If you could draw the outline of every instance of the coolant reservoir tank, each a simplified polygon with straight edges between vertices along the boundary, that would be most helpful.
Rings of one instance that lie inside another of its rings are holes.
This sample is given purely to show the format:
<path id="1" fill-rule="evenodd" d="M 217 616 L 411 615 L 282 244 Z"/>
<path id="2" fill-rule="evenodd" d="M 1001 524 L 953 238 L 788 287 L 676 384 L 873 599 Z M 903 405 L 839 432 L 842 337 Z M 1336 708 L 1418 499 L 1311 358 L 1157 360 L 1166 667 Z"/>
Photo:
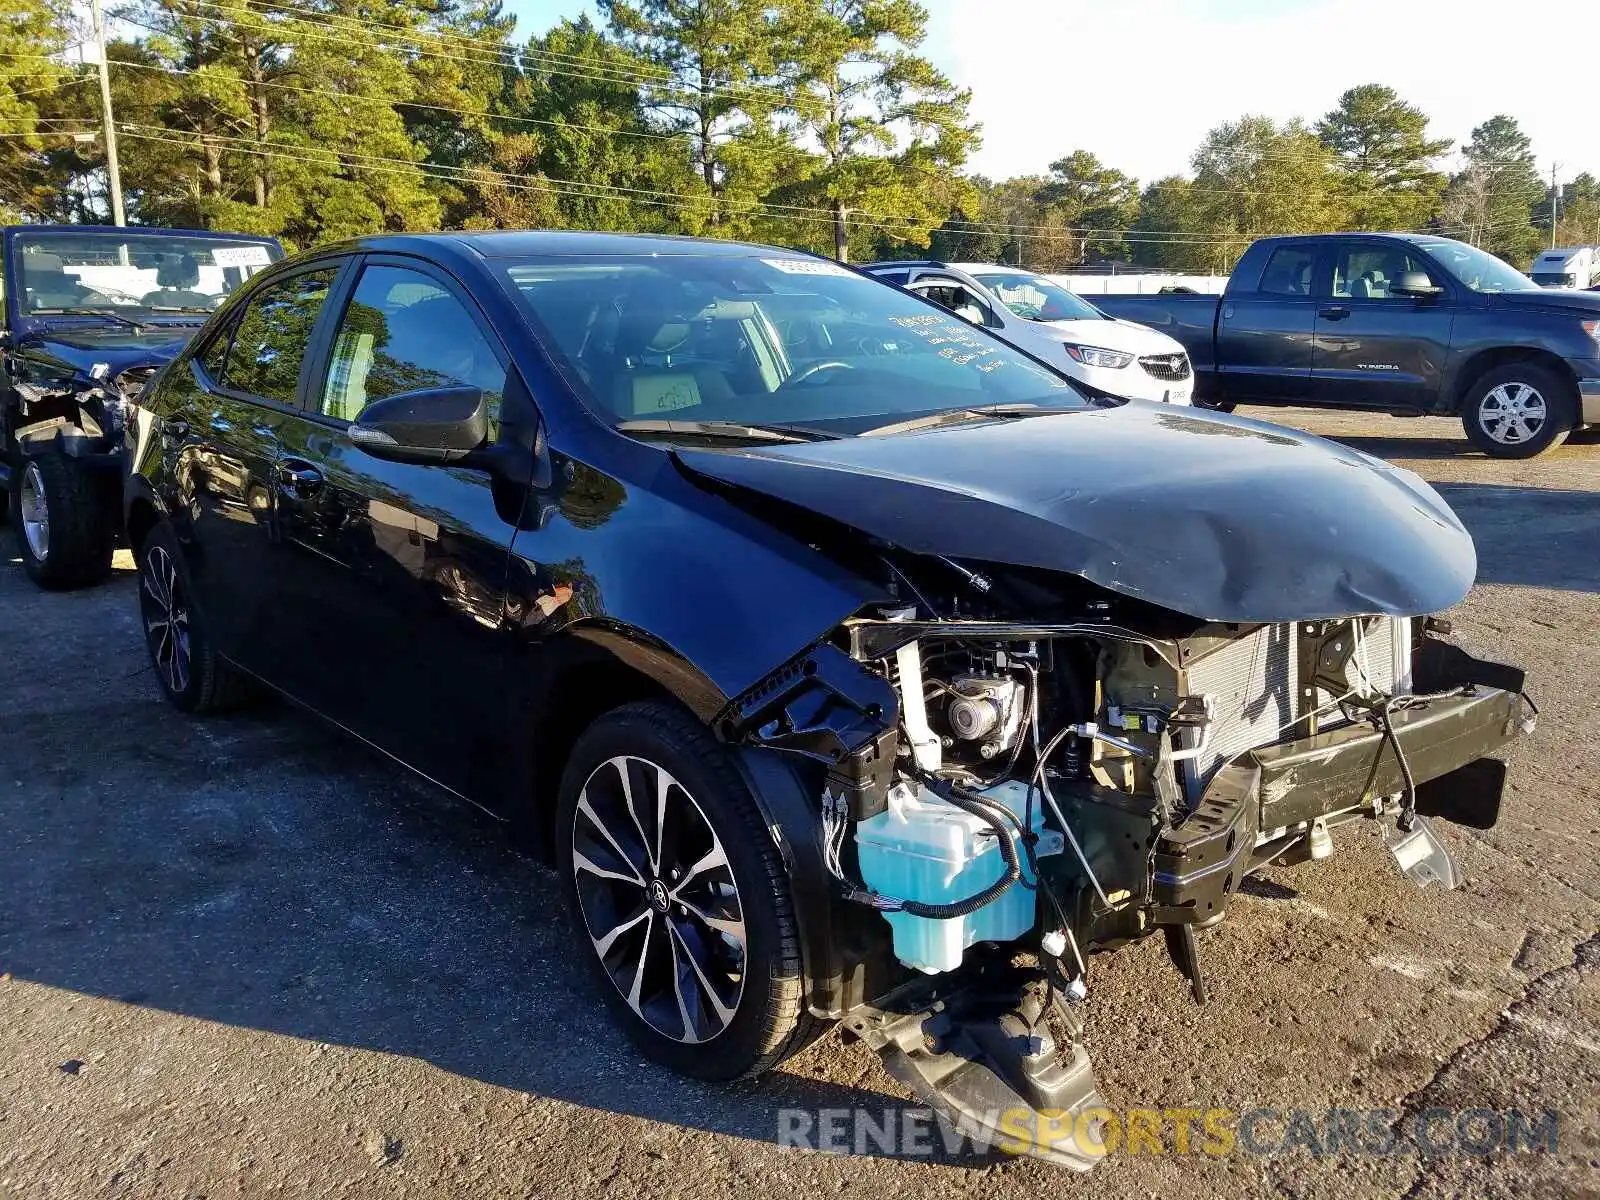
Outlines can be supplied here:
<path id="1" fill-rule="evenodd" d="M 886 896 L 929 903 L 951 903 L 975 895 L 999 880 L 1006 872 L 996 832 L 988 822 L 944 800 L 926 788 L 903 785 L 893 790 L 890 808 L 856 825 L 856 835 L 862 881 L 871 889 Z M 1036 892 L 1016 883 L 987 905 L 961 918 L 933 919 L 902 913 L 884 913 L 892 928 L 895 955 L 908 966 L 930 974 L 959 968 L 966 948 L 980 941 L 1010 942 L 1027 934 L 1036 923 Z M 979 793 L 999 801 L 1048 841 L 1052 835 L 1045 833 L 1041 797 L 1035 791 L 1029 816 L 1028 786 L 1013 780 Z M 1034 882 L 1023 851 L 1023 878 Z"/>

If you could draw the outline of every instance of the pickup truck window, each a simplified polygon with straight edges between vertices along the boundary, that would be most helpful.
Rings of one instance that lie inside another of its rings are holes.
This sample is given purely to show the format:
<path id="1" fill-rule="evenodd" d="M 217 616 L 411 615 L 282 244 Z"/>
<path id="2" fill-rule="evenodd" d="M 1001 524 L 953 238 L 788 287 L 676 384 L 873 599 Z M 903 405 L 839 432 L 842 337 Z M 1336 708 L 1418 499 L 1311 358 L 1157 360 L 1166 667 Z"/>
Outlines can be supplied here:
<path id="1" fill-rule="evenodd" d="M 1416 271 L 1429 275 L 1431 281 L 1437 284 L 1436 272 L 1431 272 L 1422 257 L 1395 246 L 1358 244 L 1338 249 L 1334 257 L 1333 297 L 1362 300 L 1400 299 L 1390 295 L 1390 285 L 1405 273 Z"/>
<path id="2" fill-rule="evenodd" d="M 1260 292 L 1268 294 L 1294 296 L 1309 296 L 1311 292 L 1311 281 L 1316 252 L 1310 247 L 1286 246 L 1274 250 L 1265 267 L 1259 287 Z"/>
<path id="3" fill-rule="evenodd" d="M 1434 241 L 1420 241 L 1415 244 L 1466 287 L 1478 293 L 1496 293 L 1540 290 L 1533 281 L 1498 258 L 1469 245 L 1457 241 L 1438 240 Z"/>

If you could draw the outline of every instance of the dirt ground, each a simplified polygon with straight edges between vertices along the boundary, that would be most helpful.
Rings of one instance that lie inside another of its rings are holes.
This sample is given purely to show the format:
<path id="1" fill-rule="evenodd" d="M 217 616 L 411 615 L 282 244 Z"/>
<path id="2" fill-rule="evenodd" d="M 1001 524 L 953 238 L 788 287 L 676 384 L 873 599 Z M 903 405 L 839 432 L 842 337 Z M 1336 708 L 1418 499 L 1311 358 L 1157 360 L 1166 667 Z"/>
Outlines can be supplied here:
<path id="1" fill-rule="evenodd" d="M 1029 1161 L 919 1159 L 899 1152 L 841 1156 L 778 1146 L 779 1110 L 900 1107 L 909 1101 L 866 1048 L 829 1037 L 768 1078 L 729 1089 L 695 1085 L 644 1064 L 615 1035 L 571 960 L 553 876 L 511 850 L 498 827 L 285 707 L 197 724 L 161 703 L 141 645 L 131 570 L 98 590 L 45 596 L 24 580 L 11 540 L 0 543 L 0 1198 L 633 1195 L 679 1197 L 1155 1195 L 1576 1197 L 1600 1195 L 1600 701 L 1600 444 L 1573 445 L 1529 464 L 1501 464 L 1470 453 L 1452 422 L 1284 412 L 1282 418 L 1414 469 L 1439 485 L 1477 537 L 1481 580 L 1455 617 L 1469 649 L 1527 666 L 1543 717 L 1512 759 L 1512 786 L 1499 827 L 1484 834 L 1438 824 L 1467 880 L 1456 892 L 1417 891 L 1396 870 L 1373 831 L 1344 831 L 1332 860 L 1274 871 L 1200 942 L 1212 999 L 1196 1008 L 1155 941 L 1094 961 L 1087 1013 L 1102 1092 L 1116 1108 L 1386 1110 L 1412 1121 L 1434 1107 L 1559 1114 L 1555 1152 L 1276 1153 L 1116 1153 L 1085 1178 Z"/>

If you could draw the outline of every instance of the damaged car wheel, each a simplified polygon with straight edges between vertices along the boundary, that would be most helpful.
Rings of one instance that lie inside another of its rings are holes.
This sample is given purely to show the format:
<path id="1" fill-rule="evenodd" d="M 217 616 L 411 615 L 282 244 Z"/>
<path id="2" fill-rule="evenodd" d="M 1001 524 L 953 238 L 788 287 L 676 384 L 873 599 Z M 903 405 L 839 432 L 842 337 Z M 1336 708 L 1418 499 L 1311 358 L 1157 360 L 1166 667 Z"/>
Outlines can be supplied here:
<path id="1" fill-rule="evenodd" d="M 798 934 L 786 871 L 750 792 L 726 750 L 700 724 L 665 702 L 627 704 L 600 718 L 579 738 L 563 774 L 556 850 L 569 908 L 601 992 L 640 1049 L 657 1062 L 702 1079 L 727 1080 L 763 1072 L 803 1046 L 814 1029 L 805 1007 Z"/>

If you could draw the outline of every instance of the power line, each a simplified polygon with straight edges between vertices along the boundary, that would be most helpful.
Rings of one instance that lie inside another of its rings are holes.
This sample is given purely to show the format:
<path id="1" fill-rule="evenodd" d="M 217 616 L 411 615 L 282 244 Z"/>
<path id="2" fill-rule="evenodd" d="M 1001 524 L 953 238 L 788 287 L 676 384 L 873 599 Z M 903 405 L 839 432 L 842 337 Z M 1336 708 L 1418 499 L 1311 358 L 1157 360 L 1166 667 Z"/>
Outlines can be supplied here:
<path id="1" fill-rule="evenodd" d="M 536 51 L 525 47 L 486 48 L 467 54 L 424 48 L 431 42 L 437 43 L 443 35 L 333 14 L 310 14 L 287 5 L 275 4 L 270 6 L 303 28 L 321 29 L 337 35 L 299 33 L 312 39 L 342 45 L 354 41 L 367 48 L 381 50 L 393 48 L 368 33 L 373 29 L 389 29 L 400 34 L 393 40 L 408 42 L 418 56 L 489 66 L 514 66 L 529 59 L 546 60 L 542 69 L 547 74 L 639 88 L 665 88 L 701 100 L 711 97 L 774 97 L 780 107 L 792 107 L 790 93 L 775 85 L 755 84 L 707 87 L 672 77 L 642 77 L 635 69 L 595 64 L 591 61 L 550 51 Z M 269 21 L 254 23 L 194 13 L 181 17 L 218 25 L 281 33 L 286 29 Z M 967 128 L 958 121 L 924 119 L 918 123 L 951 128 Z M 198 5 L 227 12 L 216 0 L 193 0 Z M 128 20 L 141 28 L 152 28 L 137 21 Z"/>
<path id="2" fill-rule="evenodd" d="M 265 80 L 248 82 L 249 87 L 264 87 L 301 94 L 362 101 L 392 107 L 414 108 L 460 115 L 482 117 L 500 121 L 600 133 L 614 136 L 676 141 L 682 135 L 647 131 L 619 130 L 601 127 L 523 117 L 486 110 L 468 109 L 413 100 L 404 100 L 302 87 Z M 181 68 L 113 59 L 109 63 L 117 70 L 131 69 L 185 76 L 201 74 L 200 69 Z"/>
<path id="3" fill-rule="evenodd" d="M 698 197 L 657 189 L 648 189 L 547 177 L 536 189 L 590 199 L 634 199 L 644 202 L 701 208 L 714 201 L 711 196 Z M 471 182 L 485 174 L 512 186 L 527 178 L 482 166 L 459 166 L 309 147 L 303 149 L 332 156 L 332 162 L 379 163 L 402 166 L 439 179 Z M 734 211 L 744 214 L 832 223 L 835 213 L 826 208 L 756 201 Z M 1232 244 L 1250 240 L 1238 237 L 1208 238 L 1175 233 L 1175 240 L 1158 231 L 1122 230 L 1090 230 L 1090 234 L 1129 235 L 1127 239 L 1162 244 Z M 858 224 L 889 230 L 930 223 L 901 213 L 862 215 Z M 271 153 L 254 139 L 223 134 L 187 133 L 189 137 L 211 139 L 250 153 Z M 1021 237 L 1038 228 L 1047 231 L 1031 240 L 1041 240 L 1062 235 L 1062 231 L 1053 227 L 1001 226 L 994 231 Z M 119 128 L 144 134 L 177 132 L 163 127 L 121 122 Z M 318 159 L 325 164 L 331 159 Z"/>
<path id="4" fill-rule="evenodd" d="M 356 166 L 360 169 L 393 174 L 417 174 L 453 183 L 476 182 L 485 174 L 492 177 L 509 190 L 541 192 L 591 200 L 622 199 L 649 205 L 679 209 L 704 208 L 711 197 L 698 198 L 672 193 L 551 179 L 536 183 L 487 168 L 431 165 L 390 157 L 305 148 L 294 151 L 266 148 L 249 139 L 220 135 L 185 134 L 175 137 L 162 127 L 123 123 L 119 128 L 130 138 L 187 146 L 204 137 L 235 146 L 238 151 L 318 165 Z M 756 202 L 745 208 L 732 208 L 732 215 L 763 216 L 830 224 L 834 218 L 830 210 L 772 213 L 770 206 Z M 901 232 L 901 225 L 917 223 L 908 218 L 898 218 L 899 223 L 881 218 L 861 220 L 861 225 Z M 1249 239 L 1231 238 L 1204 239 L 1204 244 L 1236 245 Z"/>

